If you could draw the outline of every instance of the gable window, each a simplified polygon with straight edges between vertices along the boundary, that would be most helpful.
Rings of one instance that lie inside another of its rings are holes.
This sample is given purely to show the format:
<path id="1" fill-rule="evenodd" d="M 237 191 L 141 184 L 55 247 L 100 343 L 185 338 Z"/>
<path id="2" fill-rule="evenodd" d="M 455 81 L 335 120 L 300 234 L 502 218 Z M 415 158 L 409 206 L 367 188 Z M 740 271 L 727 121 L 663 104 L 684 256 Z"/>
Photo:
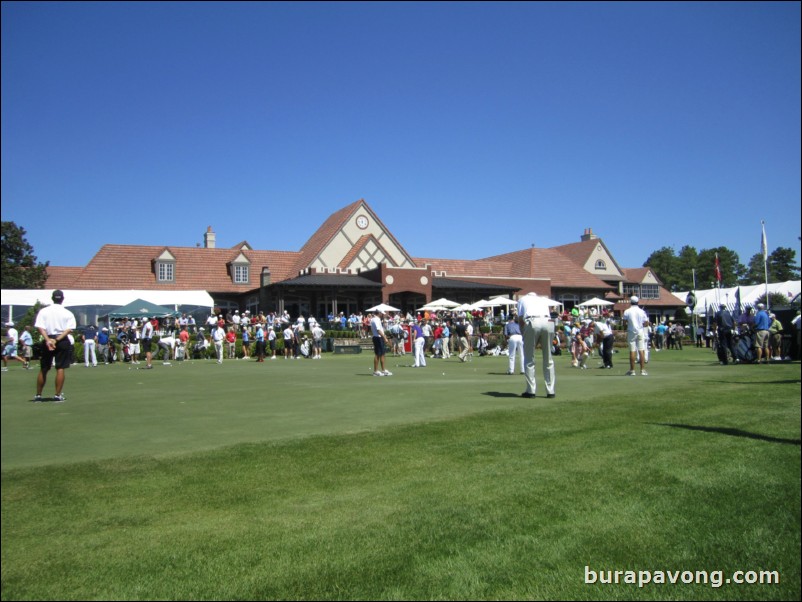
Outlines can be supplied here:
<path id="1" fill-rule="evenodd" d="M 174 262 L 167 262 L 161 261 L 157 263 L 157 277 L 159 282 L 174 282 Z"/>
<path id="2" fill-rule="evenodd" d="M 595 262 L 595 269 L 598 270 L 606 270 L 606 262 L 600 259 Z"/>
<path id="3" fill-rule="evenodd" d="M 645 299 L 659 299 L 659 286 L 655 284 L 644 284 L 640 286 L 641 290 L 641 297 Z"/>
<path id="4" fill-rule="evenodd" d="M 247 284 L 249 281 L 249 266 L 241 264 L 234 264 L 234 284 Z"/>

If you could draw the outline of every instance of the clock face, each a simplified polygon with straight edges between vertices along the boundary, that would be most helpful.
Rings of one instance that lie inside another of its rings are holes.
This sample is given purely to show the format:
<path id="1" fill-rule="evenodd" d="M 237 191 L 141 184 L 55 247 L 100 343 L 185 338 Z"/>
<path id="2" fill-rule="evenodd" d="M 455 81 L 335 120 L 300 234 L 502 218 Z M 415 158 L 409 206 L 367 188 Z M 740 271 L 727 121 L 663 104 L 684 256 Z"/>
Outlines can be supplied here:
<path id="1" fill-rule="evenodd" d="M 368 221 L 367 217 L 363 216 L 359 216 L 356 221 L 357 226 L 362 229 L 366 229 L 368 225 Z"/>

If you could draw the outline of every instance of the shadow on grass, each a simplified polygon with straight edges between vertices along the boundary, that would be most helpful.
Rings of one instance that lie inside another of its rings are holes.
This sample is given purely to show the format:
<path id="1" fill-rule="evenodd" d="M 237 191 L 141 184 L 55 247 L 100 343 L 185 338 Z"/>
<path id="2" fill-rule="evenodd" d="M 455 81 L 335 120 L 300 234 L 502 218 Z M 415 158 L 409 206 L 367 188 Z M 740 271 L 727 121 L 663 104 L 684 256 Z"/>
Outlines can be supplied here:
<path id="1" fill-rule="evenodd" d="M 660 426 L 713 433 L 758 440 L 776 443 L 795 445 L 802 445 L 802 440 L 798 439 L 791 439 L 779 438 L 741 430 L 739 429 L 723 427 L 713 427 L 692 425 L 669 423 L 650 423 Z"/>
<path id="2" fill-rule="evenodd" d="M 508 392 L 491 391 L 487 391 L 482 394 L 485 395 L 500 398 L 517 398 L 522 395 Z"/>
<path id="3" fill-rule="evenodd" d="M 784 384 L 800 384 L 800 379 L 785 379 L 787 380 L 767 381 L 706 381 L 710 383 L 717 382 L 720 384 L 728 384 L 751 385 L 768 385 L 775 384 L 779 385 Z"/>

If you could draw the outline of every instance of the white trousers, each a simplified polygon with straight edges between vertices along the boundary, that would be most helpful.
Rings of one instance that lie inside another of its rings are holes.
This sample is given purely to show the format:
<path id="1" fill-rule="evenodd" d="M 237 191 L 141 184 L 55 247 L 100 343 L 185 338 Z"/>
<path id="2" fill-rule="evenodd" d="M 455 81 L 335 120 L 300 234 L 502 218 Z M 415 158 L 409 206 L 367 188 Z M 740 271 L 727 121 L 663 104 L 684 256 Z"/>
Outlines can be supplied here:
<path id="1" fill-rule="evenodd" d="M 87 366 L 91 365 L 96 366 L 97 364 L 96 349 L 96 343 L 94 339 L 89 339 L 84 342 L 84 349 L 85 365 Z"/>
<path id="2" fill-rule="evenodd" d="M 516 355 L 520 366 L 520 372 L 525 374 L 523 339 L 522 335 L 514 334 L 509 337 L 508 344 L 509 362 L 508 373 L 515 373 Z"/>
<path id="3" fill-rule="evenodd" d="M 551 342 L 553 330 L 553 322 L 546 318 L 528 318 L 526 322 L 523 336 L 525 376 L 527 386 L 526 393 L 536 394 L 535 348 L 539 343 L 541 348 L 543 372 L 547 394 L 555 394 L 556 377 L 551 350 Z"/>
<path id="4" fill-rule="evenodd" d="M 414 340 L 414 367 L 425 367 L 426 363 L 424 349 L 425 342 L 425 338 L 421 337 Z"/>

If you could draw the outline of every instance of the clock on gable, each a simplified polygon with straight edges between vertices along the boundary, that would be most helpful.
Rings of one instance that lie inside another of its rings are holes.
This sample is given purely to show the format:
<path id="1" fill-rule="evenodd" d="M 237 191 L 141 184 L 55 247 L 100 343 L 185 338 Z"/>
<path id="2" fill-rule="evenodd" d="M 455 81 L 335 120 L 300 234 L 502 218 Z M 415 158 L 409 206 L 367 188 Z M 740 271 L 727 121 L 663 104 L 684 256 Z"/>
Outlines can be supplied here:
<path id="1" fill-rule="evenodd" d="M 359 216 L 356 221 L 357 226 L 361 229 L 363 229 L 367 228 L 369 221 L 368 223 L 368 218 L 364 216 Z"/>

